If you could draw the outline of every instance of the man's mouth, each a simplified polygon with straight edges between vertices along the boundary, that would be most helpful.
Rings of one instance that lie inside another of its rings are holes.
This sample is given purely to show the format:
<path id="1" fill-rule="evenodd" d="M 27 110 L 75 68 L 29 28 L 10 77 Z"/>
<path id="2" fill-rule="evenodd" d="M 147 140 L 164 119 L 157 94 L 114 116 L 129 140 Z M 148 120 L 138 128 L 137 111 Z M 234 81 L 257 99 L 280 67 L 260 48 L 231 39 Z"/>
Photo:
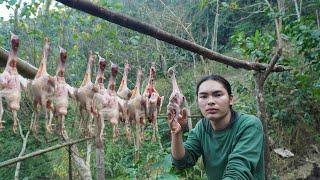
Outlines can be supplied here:
<path id="1" fill-rule="evenodd" d="M 211 109 L 206 109 L 206 113 L 209 114 L 216 114 L 218 111 L 218 109 L 214 108 L 209 108 Z"/>

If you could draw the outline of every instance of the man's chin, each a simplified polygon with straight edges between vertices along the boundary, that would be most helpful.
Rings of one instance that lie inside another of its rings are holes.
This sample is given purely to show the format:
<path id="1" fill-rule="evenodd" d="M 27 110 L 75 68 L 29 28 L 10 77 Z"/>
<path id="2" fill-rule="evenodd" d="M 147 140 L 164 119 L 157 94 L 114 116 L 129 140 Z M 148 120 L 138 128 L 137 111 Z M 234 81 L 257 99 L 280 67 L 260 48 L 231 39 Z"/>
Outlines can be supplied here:
<path id="1" fill-rule="evenodd" d="M 206 115 L 206 117 L 208 120 L 215 121 L 219 119 L 219 115 L 217 114 L 210 114 Z"/>

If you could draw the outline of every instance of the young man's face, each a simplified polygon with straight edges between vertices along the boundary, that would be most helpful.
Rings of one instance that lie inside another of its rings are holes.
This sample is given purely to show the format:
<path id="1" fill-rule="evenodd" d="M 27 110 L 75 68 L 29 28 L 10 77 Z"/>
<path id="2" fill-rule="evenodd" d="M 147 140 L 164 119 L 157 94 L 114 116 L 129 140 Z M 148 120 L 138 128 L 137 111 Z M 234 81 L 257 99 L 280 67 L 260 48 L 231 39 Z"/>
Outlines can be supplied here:
<path id="1" fill-rule="evenodd" d="M 229 96 L 226 89 L 224 87 L 220 82 L 212 80 L 207 80 L 202 83 L 199 87 L 198 92 L 198 105 L 203 116 L 210 120 L 214 121 L 218 121 L 222 120 L 227 116 L 230 111 L 230 104 L 231 106 L 233 102 L 232 100 L 232 96 Z"/>

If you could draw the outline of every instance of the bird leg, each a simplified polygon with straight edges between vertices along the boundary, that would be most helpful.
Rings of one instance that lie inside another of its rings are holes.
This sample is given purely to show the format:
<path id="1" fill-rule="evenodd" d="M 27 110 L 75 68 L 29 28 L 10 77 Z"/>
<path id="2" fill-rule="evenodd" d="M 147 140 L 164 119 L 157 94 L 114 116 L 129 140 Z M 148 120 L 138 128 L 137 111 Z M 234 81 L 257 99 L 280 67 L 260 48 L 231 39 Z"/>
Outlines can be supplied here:
<path id="1" fill-rule="evenodd" d="M 4 128 L 3 123 L 4 123 L 6 122 L 2 120 L 3 114 L 4 113 L 2 101 L 2 97 L 0 95 L 0 133 Z"/>
<path id="2" fill-rule="evenodd" d="M 65 115 L 59 115 L 58 119 L 59 117 L 60 127 L 60 133 L 62 136 L 65 130 L 65 126 L 64 123 L 65 119 Z"/>
<path id="3" fill-rule="evenodd" d="M 117 137 L 119 133 L 118 124 L 116 123 L 112 123 L 113 133 L 113 143 L 115 143 L 117 139 Z M 113 122 L 117 122 L 119 120 L 115 119 L 112 119 L 109 121 Z"/>
<path id="4" fill-rule="evenodd" d="M 132 143 L 131 142 L 132 140 L 131 139 L 131 133 L 130 128 L 129 119 L 127 116 L 125 119 L 125 124 L 126 136 L 128 140 L 128 142 Z"/>
<path id="5" fill-rule="evenodd" d="M 153 112 L 151 116 L 151 118 L 153 129 L 152 142 L 156 142 L 156 137 L 158 130 L 158 126 L 156 116 L 157 118 L 157 112 Z"/>
<path id="6" fill-rule="evenodd" d="M 17 111 L 16 110 L 12 110 L 13 118 L 13 123 L 14 121 L 13 126 L 13 132 L 16 133 L 18 123 L 17 125 L 18 122 L 17 113 Z"/>
<path id="7" fill-rule="evenodd" d="M 144 131 L 145 127 L 145 119 L 142 117 L 141 116 L 139 121 L 141 122 L 139 122 L 140 126 L 140 130 L 139 131 L 141 135 L 140 136 L 141 139 L 140 140 L 141 142 L 144 141 L 145 137 Z"/>
<path id="8" fill-rule="evenodd" d="M 94 131 L 93 128 L 94 125 L 92 124 L 94 123 L 93 120 L 93 116 L 90 112 L 89 116 L 89 120 L 87 125 L 88 129 L 88 132 L 89 136 L 93 136 Z"/>
<path id="9" fill-rule="evenodd" d="M 46 127 L 47 133 L 48 131 L 51 135 L 52 131 L 51 122 L 53 117 L 53 113 L 47 106 L 45 109 L 45 117 Z"/>
<path id="10" fill-rule="evenodd" d="M 38 123 L 40 114 L 39 113 L 41 107 L 40 106 L 37 102 L 35 102 L 34 109 L 34 122 L 32 126 L 32 130 L 36 135 L 38 131 Z"/>

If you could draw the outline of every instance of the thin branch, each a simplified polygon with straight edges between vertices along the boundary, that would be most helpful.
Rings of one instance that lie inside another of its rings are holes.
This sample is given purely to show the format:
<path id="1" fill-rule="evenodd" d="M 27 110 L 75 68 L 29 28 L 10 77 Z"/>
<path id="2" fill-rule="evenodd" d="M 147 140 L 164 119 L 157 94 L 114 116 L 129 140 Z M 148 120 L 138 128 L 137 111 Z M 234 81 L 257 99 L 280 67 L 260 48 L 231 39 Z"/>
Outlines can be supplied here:
<path id="1" fill-rule="evenodd" d="M 271 72 L 271 71 L 277 62 L 280 58 L 282 54 L 282 48 L 280 48 L 272 58 L 269 63 L 269 67 L 267 69 L 264 73 L 264 75 L 263 79 L 265 80 L 267 77 Z"/>
<path id="2" fill-rule="evenodd" d="M 193 36 L 188 30 L 188 28 L 190 25 L 187 27 L 185 27 L 185 26 L 180 19 L 180 17 L 179 17 L 169 8 L 167 6 L 162 0 L 159 0 L 164 6 L 167 10 L 168 9 L 171 14 L 176 18 L 177 18 L 178 22 L 189 36 L 191 38 L 192 42 L 195 42 L 195 40 Z"/>
<path id="3" fill-rule="evenodd" d="M 320 29 L 320 14 L 318 8 L 316 11 L 316 16 L 318 29 Z"/>
<path id="4" fill-rule="evenodd" d="M 250 5 L 244 7 L 236 8 L 239 10 L 243 10 L 243 9 L 247 11 L 243 11 L 243 12 L 247 12 L 248 7 L 249 8 L 262 5 L 265 4 L 261 2 L 259 3 L 258 3 Z"/>
<path id="5" fill-rule="evenodd" d="M 264 82 L 268 76 L 272 71 L 277 62 L 280 58 L 282 54 L 282 44 L 281 33 L 282 23 L 280 18 L 278 17 L 276 17 L 274 18 L 276 30 L 277 42 L 277 49 L 278 49 L 276 53 L 272 58 L 269 63 L 269 65 L 268 67 L 261 77 L 262 82 Z M 274 11 L 271 5 L 268 1 L 269 0 L 265 0 L 266 3 L 270 9 L 270 11 L 274 13 Z M 279 7 L 279 11 L 282 11 L 282 7 Z M 279 6 L 279 3 L 278 4 Z"/>
<path id="6" fill-rule="evenodd" d="M 301 18 L 300 17 L 300 13 L 298 5 L 297 0 L 293 0 L 294 2 L 296 13 L 296 15 L 299 22 Z"/>
<path id="7" fill-rule="evenodd" d="M 18 156 L 19 157 L 17 158 L 22 157 L 22 156 L 25 152 L 28 140 L 28 139 L 30 132 L 31 127 L 32 129 L 33 119 L 34 119 L 32 115 L 31 120 L 30 127 L 28 131 L 25 136 L 24 136 L 21 125 L 20 121 L 18 119 L 18 123 L 20 135 L 23 141 L 22 147 L 20 152 Z M 16 180 L 20 179 L 19 178 L 20 169 L 21 165 L 21 161 L 19 161 L 16 166 L 16 168 L 14 178 Z"/>
<path id="8" fill-rule="evenodd" d="M 250 12 L 250 14 L 248 16 L 242 17 L 238 20 L 230 22 L 227 23 L 229 24 L 236 24 L 247 19 L 256 14 L 262 13 L 266 11 L 265 10 L 261 10 L 261 11 Z M 224 25 L 224 27 L 230 27 L 232 26 L 228 26 Z"/>

